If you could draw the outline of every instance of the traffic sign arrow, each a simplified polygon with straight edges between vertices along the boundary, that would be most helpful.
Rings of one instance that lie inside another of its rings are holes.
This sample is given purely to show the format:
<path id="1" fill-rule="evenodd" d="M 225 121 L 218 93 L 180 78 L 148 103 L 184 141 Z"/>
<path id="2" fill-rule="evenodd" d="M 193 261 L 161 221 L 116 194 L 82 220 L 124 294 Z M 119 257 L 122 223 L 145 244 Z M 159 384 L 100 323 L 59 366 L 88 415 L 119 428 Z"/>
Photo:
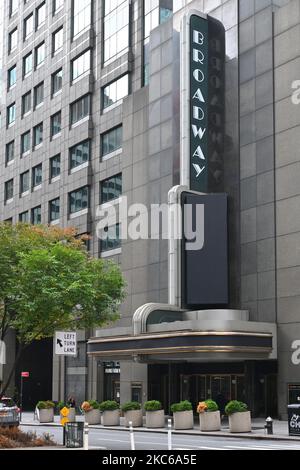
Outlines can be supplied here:
<path id="1" fill-rule="evenodd" d="M 59 339 L 57 339 L 57 343 L 62 349 L 63 347 L 63 345 L 61 340 Z"/>

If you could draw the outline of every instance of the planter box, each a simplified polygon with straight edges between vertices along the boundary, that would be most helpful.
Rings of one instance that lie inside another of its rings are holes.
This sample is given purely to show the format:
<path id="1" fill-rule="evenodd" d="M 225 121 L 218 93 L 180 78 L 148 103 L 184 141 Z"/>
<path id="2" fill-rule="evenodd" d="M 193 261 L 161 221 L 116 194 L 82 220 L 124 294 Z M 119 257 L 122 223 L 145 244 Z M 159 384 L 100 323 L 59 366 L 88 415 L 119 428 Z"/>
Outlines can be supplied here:
<path id="1" fill-rule="evenodd" d="M 142 427 L 143 425 L 143 415 L 142 410 L 132 410 L 124 412 L 125 422 L 125 426 L 128 427 L 129 427 L 129 423 L 131 420 L 133 428 L 134 427 Z"/>
<path id="2" fill-rule="evenodd" d="M 67 417 L 69 420 L 69 422 L 75 422 L 76 420 L 76 412 L 75 408 L 70 408 L 69 411 L 69 415 Z M 63 417 L 61 414 L 60 416 L 61 420 Z"/>
<path id="3" fill-rule="evenodd" d="M 194 425 L 194 423 L 193 410 L 189 411 L 176 412 L 173 414 L 174 418 L 174 429 L 177 430 L 189 429 L 193 429 Z"/>
<path id="4" fill-rule="evenodd" d="M 38 410 L 38 418 L 40 423 L 49 423 L 54 421 L 54 409 L 52 408 L 50 409 L 42 409 Z"/>
<path id="5" fill-rule="evenodd" d="M 90 425 L 100 424 L 101 420 L 101 414 L 99 409 L 93 409 L 93 410 L 86 412 L 85 413 L 85 422 Z"/>
<path id="6" fill-rule="evenodd" d="M 210 412 L 205 411 L 207 412 L 199 413 L 200 429 L 200 431 L 205 432 L 216 431 L 220 431 L 221 429 L 221 420 L 220 411 Z"/>
<path id="7" fill-rule="evenodd" d="M 229 415 L 229 424 L 230 432 L 233 433 L 242 433 L 251 432 L 251 413 L 252 412 L 249 411 L 245 412 L 238 412 L 231 415 Z"/>
<path id="8" fill-rule="evenodd" d="M 149 428 L 164 428 L 165 426 L 165 417 L 164 410 L 160 410 L 156 411 L 146 411 L 146 427 Z"/>
<path id="9" fill-rule="evenodd" d="M 101 421 L 103 426 L 119 426 L 120 424 L 120 412 L 117 408 L 117 410 L 104 411 L 102 414 Z"/>

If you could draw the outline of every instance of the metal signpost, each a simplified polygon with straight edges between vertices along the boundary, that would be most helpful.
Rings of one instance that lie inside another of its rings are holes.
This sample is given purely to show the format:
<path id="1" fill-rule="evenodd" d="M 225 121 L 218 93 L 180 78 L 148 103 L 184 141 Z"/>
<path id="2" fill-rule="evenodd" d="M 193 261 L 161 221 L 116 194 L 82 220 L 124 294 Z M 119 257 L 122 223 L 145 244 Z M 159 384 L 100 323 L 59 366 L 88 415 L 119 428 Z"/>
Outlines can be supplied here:
<path id="1" fill-rule="evenodd" d="M 29 372 L 21 372 L 21 382 L 20 399 L 20 423 L 22 420 L 22 415 L 23 397 L 23 379 L 25 378 L 29 378 L 30 374 Z"/>

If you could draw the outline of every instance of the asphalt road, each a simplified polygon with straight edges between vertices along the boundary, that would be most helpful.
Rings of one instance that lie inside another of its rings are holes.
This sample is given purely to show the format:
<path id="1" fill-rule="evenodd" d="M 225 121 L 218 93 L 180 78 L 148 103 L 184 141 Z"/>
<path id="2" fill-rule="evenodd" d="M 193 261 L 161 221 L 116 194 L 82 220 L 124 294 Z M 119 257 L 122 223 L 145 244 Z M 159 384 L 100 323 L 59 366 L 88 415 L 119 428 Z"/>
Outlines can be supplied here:
<path id="1" fill-rule="evenodd" d="M 192 450 L 290 450 L 300 450 L 300 443 L 288 441 L 267 440 L 218 437 L 183 435 L 172 435 L 173 449 Z M 105 448 L 108 450 L 130 450 L 130 436 L 129 431 L 114 431 L 98 429 L 91 429 L 89 435 L 89 445 L 93 448 Z M 167 450 L 167 434 L 140 432 L 134 432 L 136 450 L 156 450 L 160 451 Z M 26 432 L 33 431 L 40 435 L 44 433 L 51 434 L 53 438 L 58 444 L 62 444 L 62 429 L 57 427 L 35 427 L 22 425 L 21 429 Z"/>

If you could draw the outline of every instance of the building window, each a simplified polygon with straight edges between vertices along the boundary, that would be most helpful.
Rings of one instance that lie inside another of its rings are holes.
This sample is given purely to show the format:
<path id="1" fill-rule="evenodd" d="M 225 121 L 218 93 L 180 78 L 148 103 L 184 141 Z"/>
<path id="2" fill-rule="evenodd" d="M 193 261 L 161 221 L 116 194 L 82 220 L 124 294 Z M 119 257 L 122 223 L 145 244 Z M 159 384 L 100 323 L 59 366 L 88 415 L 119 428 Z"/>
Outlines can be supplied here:
<path id="1" fill-rule="evenodd" d="M 9 53 L 10 53 L 17 48 L 18 39 L 18 35 L 17 28 L 14 29 L 14 30 L 9 33 L 8 42 L 8 49 Z"/>
<path id="2" fill-rule="evenodd" d="M 54 95 L 59 92 L 62 88 L 62 69 L 59 70 L 53 74 L 52 75 L 52 95 Z"/>
<path id="3" fill-rule="evenodd" d="M 23 58 L 23 75 L 24 77 L 28 75 L 32 72 L 33 64 L 33 56 L 32 52 L 31 52 Z"/>
<path id="4" fill-rule="evenodd" d="M 89 160 L 90 154 L 90 142 L 91 141 L 87 140 L 85 141 L 80 143 L 74 146 L 70 149 L 70 168 L 71 170 L 83 164 Z"/>
<path id="5" fill-rule="evenodd" d="M 39 145 L 42 144 L 43 140 L 43 123 L 41 123 L 34 127 L 33 132 L 33 146 L 34 148 Z"/>
<path id="6" fill-rule="evenodd" d="M 34 106 L 35 108 L 42 104 L 44 100 L 44 82 L 43 82 L 39 84 L 34 88 Z"/>
<path id="7" fill-rule="evenodd" d="M 32 169 L 32 187 L 35 188 L 41 185 L 42 183 L 42 164 L 39 164 Z"/>
<path id="8" fill-rule="evenodd" d="M 14 140 L 10 142 L 6 145 L 6 164 L 14 160 Z"/>
<path id="9" fill-rule="evenodd" d="M 56 155 L 50 159 L 50 180 L 51 180 L 58 177 L 60 175 L 61 171 L 61 160 L 60 155 Z"/>
<path id="10" fill-rule="evenodd" d="M 59 52 L 63 47 L 63 27 L 61 27 L 61 28 L 54 33 L 53 32 L 52 39 L 52 53 L 53 55 Z"/>
<path id="11" fill-rule="evenodd" d="M 12 103 L 7 109 L 7 125 L 9 126 L 15 123 L 16 113 L 16 107 L 15 103 Z"/>
<path id="12" fill-rule="evenodd" d="M 88 94 L 76 101 L 70 105 L 71 117 L 71 125 L 72 125 L 90 115 L 90 95 Z"/>
<path id="13" fill-rule="evenodd" d="M 46 17 L 46 7 L 45 3 L 42 3 L 36 10 L 36 29 L 38 29 L 45 23 Z"/>
<path id="14" fill-rule="evenodd" d="M 21 140 L 21 154 L 23 155 L 30 151 L 30 147 L 31 141 L 30 143 L 31 138 L 30 131 L 28 131 L 23 134 L 22 133 Z"/>
<path id="15" fill-rule="evenodd" d="M 104 156 L 109 154 L 121 148 L 122 146 L 122 133 L 123 135 L 122 128 L 123 130 L 122 125 L 121 125 L 107 132 L 102 135 L 101 144 L 101 155 Z"/>
<path id="16" fill-rule="evenodd" d="M 104 62 L 106 63 L 120 57 L 120 55 L 128 51 L 129 45 L 129 0 L 121 0 L 115 1 L 105 0 L 104 3 Z"/>
<path id="17" fill-rule="evenodd" d="M 6 202 L 12 199 L 14 194 L 14 183 L 13 179 L 10 180 L 6 182 L 5 183 L 5 202 Z"/>
<path id="18" fill-rule="evenodd" d="M 37 206 L 31 210 L 31 222 L 34 226 L 35 225 L 41 224 L 41 206 Z"/>
<path id="19" fill-rule="evenodd" d="M 9 15 L 10 17 L 14 15 L 18 10 L 18 1 L 20 0 L 10 0 L 9 5 Z"/>
<path id="20" fill-rule="evenodd" d="M 33 18 L 33 14 L 32 14 L 25 18 L 24 23 L 24 40 L 26 40 L 33 32 L 34 23 Z"/>
<path id="21" fill-rule="evenodd" d="M 128 95 L 129 91 L 129 78 L 127 74 L 103 88 L 103 107 L 106 108 L 116 103 Z"/>
<path id="22" fill-rule="evenodd" d="M 16 83 L 16 65 L 14 66 L 8 70 L 8 89 L 9 89 L 15 85 Z"/>
<path id="23" fill-rule="evenodd" d="M 82 54 L 71 62 L 71 81 L 75 80 L 80 77 L 89 72 L 91 67 L 91 50 L 88 50 Z"/>
<path id="24" fill-rule="evenodd" d="M 102 253 L 107 251 L 114 250 L 121 247 L 120 226 L 119 222 L 118 224 L 108 227 L 104 230 L 106 238 L 107 239 L 100 240 L 100 250 Z"/>
<path id="25" fill-rule="evenodd" d="M 51 137 L 52 137 L 60 133 L 61 131 L 61 112 L 59 112 L 52 116 L 51 117 Z"/>
<path id="26" fill-rule="evenodd" d="M 91 20 L 92 0 L 72 0 L 72 34 L 73 38 L 87 30 L 91 27 Z"/>
<path id="27" fill-rule="evenodd" d="M 64 0 L 53 0 L 53 12 L 54 16 L 63 6 L 64 2 Z"/>
<path id="28" fill-rule="evenodd" d="M 20 193 L 21 195 L 28 192 L 30 188 L 30 173 L 28 170 L 20 175 Z"/>
<path id="29" fill-rule="evenodd" d="M 28 223 L 29 221 L 29 211 L 26 211 L 20 214 L 19 215 L 19 222 L 22 223 Z"/>
<path id="30" fill-rule="evenodd" d="M 89 190 L 88 186 L 84 186 L 86 187 L 81 188 L 70 193 L 69 194 L 69 210 L 70 214 L 73 214 L 88 208 L 89 204 Z"/>
<path id="31" fill-rule="evenodd" d="M 60 198 L 57 198 L 49 202 L 49 216 L 50 222 L 52 222 L 60 219 Z"/>
<path id="32" fill-rule="evenodd" d="M 118 175 L 112 177 L 105 180 L 100 183 L 100 204 L 103 204 L 119 198 L 122 194 L 122 174 L 118 174 Z"/>
<path id="33" fill-rule="evenodd" d="M 22 96 L 22 117 L 26 114 L 30 112 L 31 108 L 31 91 L 28 92 Z"/>
<path id="34" fill-rule="evenodd" d="M 41 44 L 35 48 L 35 66 L 36 68 L 43 64 L 43 63 L 45 59 L 45 43 L 43 43 Z"/>

